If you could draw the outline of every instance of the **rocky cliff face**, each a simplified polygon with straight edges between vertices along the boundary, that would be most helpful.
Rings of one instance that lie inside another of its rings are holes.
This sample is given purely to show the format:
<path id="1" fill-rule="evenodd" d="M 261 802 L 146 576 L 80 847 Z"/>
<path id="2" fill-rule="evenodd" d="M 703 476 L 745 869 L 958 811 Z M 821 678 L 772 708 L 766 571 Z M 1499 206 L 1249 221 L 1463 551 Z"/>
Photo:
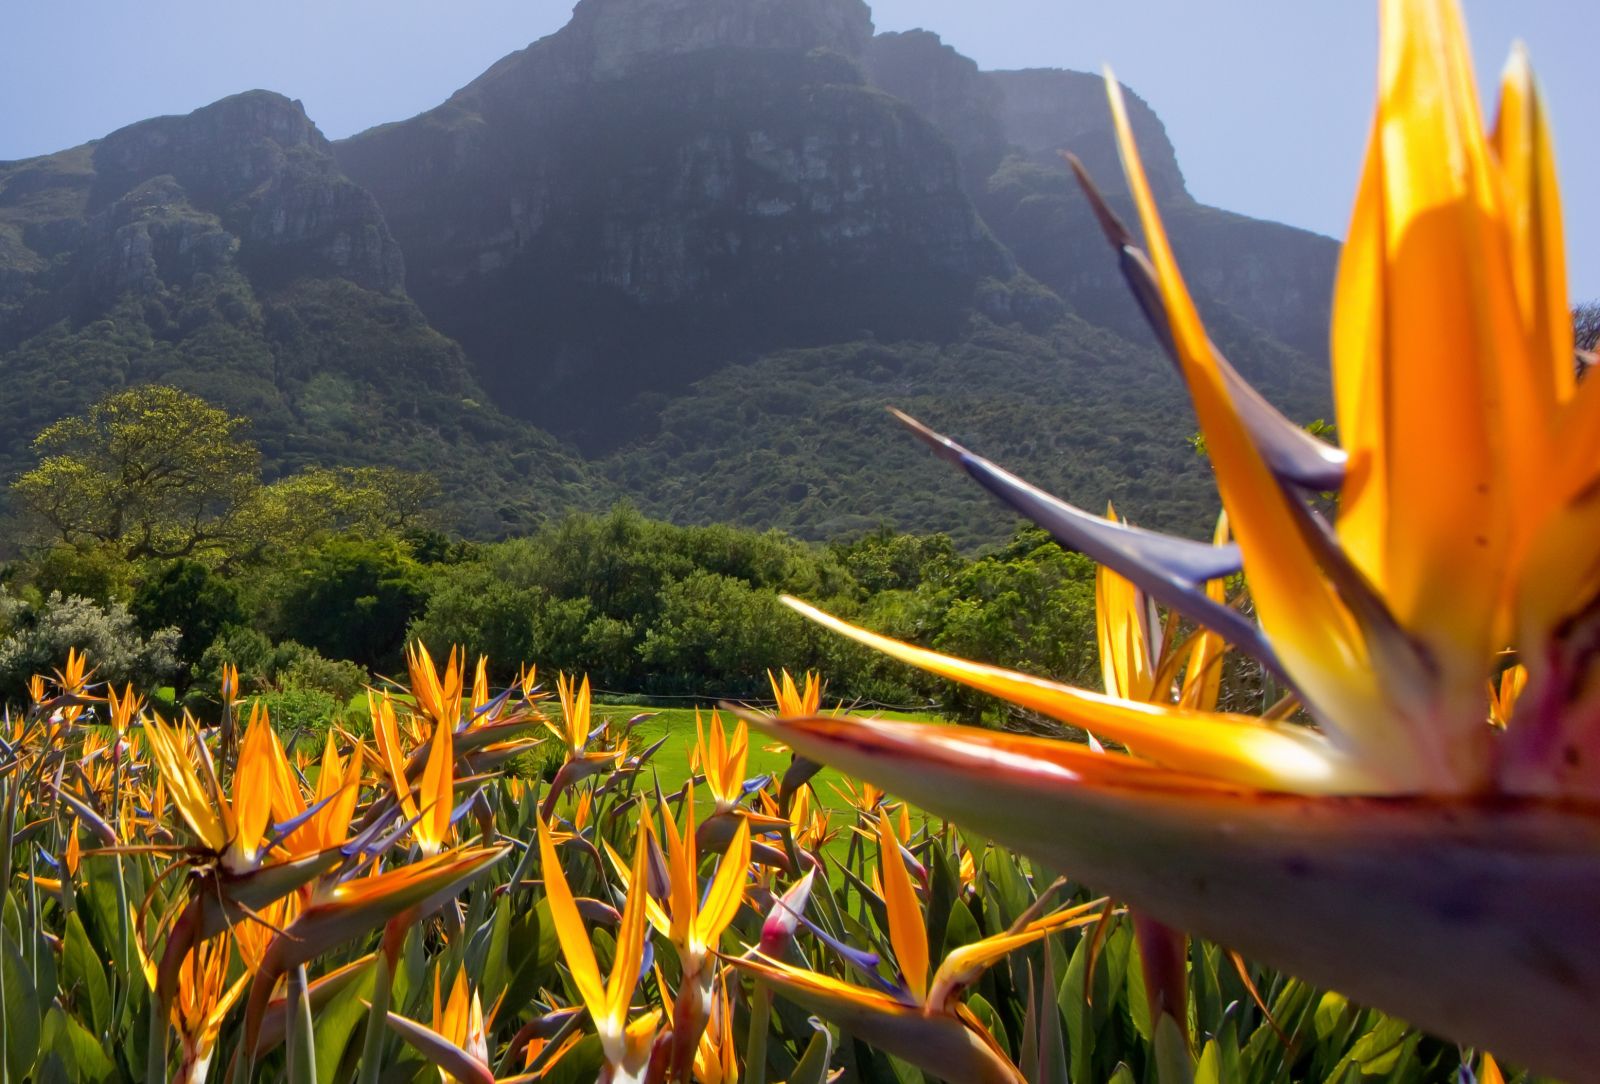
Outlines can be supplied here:
<path id="1" fill-rule="evenodd" d="M 1228 309 L 1314 359 L 1326 359 L 1328 321 L 1338 244 L 1325 236 L 1200 205 L 1187 191 L 1175 150 L 1159 118 L 1144 100 L 1125 86 L 1124 94 L 1147 173 L 1189 280 L 1205 301 Z M 1031 162 L 1052 171 L 1059 170 L 1058 149 L 1071 150 L 1131 219 L 1101 77 L 1053 68 L 984 73 L 1001 95 L 1000 116 L 1008 141 Z M 995 229 L 1023 250 L 1053 245 L 1056 254 L 1039 253 L 1031 260 L 1018 253 L 1024 265 L 1065 291 L 1079 294 L 1080 312 L 1092 306 L 1132 316 L 1123 303 L 1121 280 L 1081 265 L 1063 276 L 1060 266 L 1067 252 L 1084 253 L 1098 235 L 1074 186 L 1060 183 L 1029 191 L 1035 206 L 1020 208 L 1023 216 L 1037 219 L 1015 230 Z M 992 186 L 984 210 L 993 221 L 1005 216 L 1001 206 L 1018 194 L 1014 186 L 1024 171 L 1017 170 Z M 1054 228 L 1039 229 L 1039 219 L 1050 219 Z"/>
<path id="2" fill-rule="evenodd" d="M 1058 69 L 1029 69 L 985 72 L 984 79 L 999 93 L 999 115 L 1007 140 L 1031 160 L 1054 166 L 1059 164 L 1058 152 L 1065 149 L 1077 155 L 1108 192 L 1124 192 L 1104 82 L 1098 75 Z M 1154 193 L 1164 206 L 1190 201 L 1174 149 L 1161 121 L 1137 92 L 1123 86 L 1129 116 Z"/>
<path id="3" fill-rule="evenodd" d="M 126 127 L 91 145 L 44 158 L 0 165 L 0 235 L 12 239 L 0 255 L 9 273 L 0 283 L 0 343 L 13 342 L 60 317 L 85 314 L 110 306 L 127 293 L 147 296 L 165 287 L 185 287 L 201 274 L 213 275 L 236 264 L 260 278 L 284 283 L 298 277 L 338 277 L 369 289 L 392 292 L 404 284 L 404 261 L 374 199 L 339 172 L 329 145 L 295 101 L 260 90 L 235 96 L 181 117 L 155 118 Z"/>
<path id="4" fill-rule="evenodd" d="M 967 185 L 985 221 L 1028 273 L 1047 285 L 1084 318 L 1143 341 L 1142 317 L 1135 310 L 1083 197 L 1063 166 L 1059 151 L 1074 153 L 1127 219 L 1135 218 L 1122 176 L 1102 78 L 1086 73 L 1052 69 L 983 72 L 930 32 L 877 35 L 868 53 L 868 71 L 877 85 L 914 105 L 939 126 L 961 156 Z M 1337 245 L 1328 238 L 1200 205 L 1188 193 L 1173 145 L 1156 113 L 1131 88 L 1123 87 L 1130 118 L 1152 186 L 1191 283 L 1209 312 L 1227 311 L 1313 359 L 1326 359 L 1326 332 Z"/>
<path id="5" fill-rule="evenodd" d="M 980 279 L 1011 275 L 1011 261 L 982 226 L 964 190 L 956 159 L 934 126 L 904 102 L 869 88 L 849 53 L 865 47 L 872 26 L 859 0 L 747 3 L 671 0 L 585 0 L 564 30 L 503 61 L 435 111 L 352 138 L 337 147 L 344 170 L 376 194 L 408 257 L 408 289 L 436 325 L 464 343 L 492 391 L 513 409 L 597 449 L 628 437 L 616 424 L 616 389 L 671 394 L 721 365 L 767 347 L 831 341 L 861 332 L 947 336 Z M 603 408 L 588 401 L 603 389 L 611 401 Z"/>
<path id="6" fill-rule="evenodd" d="M 589 54 L 588 75 L 593 81 L 624 76 L 642 62 L 713 49 L 750 49 L 801 52 L 823 49 L 854 57 L 862 52 L 874 32 L 869 9 L 862 0 L 583 0 L 574 9 L 572 21 L 563 33 L 573 38 L 573 45 Z"/>
<path id="7" fill-rule="evenodd" d="M 942 42 L 938 34 L 921 29 L 875 35 L 863 61 L 872 84 L 909 103 L 935 124 L 954 145 L 970 190 L 976 193 L 1005 154 L 1009 140 L 1001 115 L 1002 94 L 978 68 L 976 63 Z"/>
<path id="8" fill-rule="evenodd" d="M 274 469 L 312 462 L 430 464 L 444 480 L 464 472 L 480 486 L 484 474 L 508 483 L 490 508 L 468 488 L 461 520 L 489 533 L 520 521 L 530 503 L 517 484 L 537 477 L 559 490 L 571 463 L 547 436 L 490 411 L 459 346 L 435 332 L 403 292 L 404 260 L 375 199 L 341 172 L 327 142 L 295 101 L 259 90 L 229 98 L 182 117 L 153 118 L 61 154 L 0 165 L 0 380 L 11 392 L 0 400 L 0 474 L 8 475 L 26 463 L 26 442 L 43 426 L 128 383 L 171 382 L 252 418 L 254 435 Z M 521 445 L 479 468 L 485 448 L 509 440 Z M 537 465 L 526 461 L 528 448 L 541 451 Z"/>

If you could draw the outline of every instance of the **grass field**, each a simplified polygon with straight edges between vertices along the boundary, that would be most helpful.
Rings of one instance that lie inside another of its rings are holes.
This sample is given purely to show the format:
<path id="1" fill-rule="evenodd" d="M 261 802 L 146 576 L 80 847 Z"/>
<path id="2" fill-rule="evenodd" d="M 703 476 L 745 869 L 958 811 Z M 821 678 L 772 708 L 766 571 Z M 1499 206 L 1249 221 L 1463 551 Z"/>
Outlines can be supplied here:
<path id="1" fill-rule="evenodd" d="M 639 714 L 654 713 L 634 726 L 630 748 L 641 751 L 665 736 L 667 740 L 649 761 L 664 790 L 675 790 L 690 774 L 690 762 L 696 742 L 695 710 L 691 708 L 657 708 L 633 705 L 595 705 L 593 712 L 596 722 L 603 717 L 616 727 Z M 810 780 L 817 800 L 830 811 L 832 826 L 840 832 L 823 848 L 830 858 L 842 860 L 849 836 L 843 830 L 854 821 L 850 803 L 845 794 L 845 775 L 826 767 Z M 780 779 L 790 761 L 790 752 L 754 730 L 750 731 L 747 779 L 766 774 Z M 939 721 L 934 714 L 876 711 L 872 717 L 914 721 Z M 702 816 L 710 810 L 710 794 L 702 789 L 696 799 Z M 737 720 L 722 712 L 723 723 L 730 728 Z M 709 726 L 709 712 L 702 710 L 702 718 Z M 914 818 L 920 826 L 922 817 L 914 810 Z"/>
<path id="2" fill-rule="evenodd" d="M 596 719 L 608 719 L 614 727 L 639 714 L 654 713 L 634 727 L 633 749 L 641 749 L 666 736 L 667 740 L 650 761 L 659 775 L 663 786 L 674 788 L 689 775 L 689 764 L 696 741 L 695 710 L 690 708 L 657 708 L 629 705 L 596 705 L 593 711 Z M 788 749 L 777 747 L 761 733 L 751 731 L 747 777 L 765 774 L 781 776 L 790 761 Z M 850 804 L 834 788 L 842 786 L 844 776 L 830 769 L 825 769 L 812 780 L 817 796 L 829 809 L 848 809 Z M 937 721 L 937 717 L 927 713 L 873 712 L 873 717 L 914 721 Z M 724 723 L 731 728 L 735 720 L 723 712 Z M 709 723 L 709 713 L 702 710 L 702 718 Z"/>

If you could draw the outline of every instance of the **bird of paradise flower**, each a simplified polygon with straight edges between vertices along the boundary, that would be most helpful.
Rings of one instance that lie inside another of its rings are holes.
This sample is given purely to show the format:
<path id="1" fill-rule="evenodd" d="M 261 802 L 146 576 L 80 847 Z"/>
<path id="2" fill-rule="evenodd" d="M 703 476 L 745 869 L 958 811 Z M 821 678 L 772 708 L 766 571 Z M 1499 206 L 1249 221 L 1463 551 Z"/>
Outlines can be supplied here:
<path id="1" fill-rule="evenodd" d="M 1521 49 L 1505 69 L 1494 128 L 1482 124 L 1464 29 L 1453 0 L 1383 0 L 1377 115 L 1336 285 L 1332 348 L 1340 450 L 1296 429 L 1247 386 L 1207 338 L 1154 205 L 1115 80 L 1107 81 L 1125 171 L 1149 251 L 1142 251 L 1074 163 L 1135 294 L 1191 391 L 1237 546 L 1215 547 L 1140 531 L 1081 512 L 918 425 L 924 439 L 1016 510 L 1264 663 L 1297 693 L 1310 725 L 1105 696 L 900 644 L 793 602 L 816 621 L 907 662 L 1008 698 L 1137 752 L 1104 756 L 1081 746 L 970 729 L 810 717 L 765 721 L 766 729 L 800 753 L 860 775 L 1112 892 L 1158 920 L 1223 942 L 1448 1036 L 1558 1075 L 1586 1076 L 1599 1061 L 1600 916 L 1600 502 L 1600 380 L 1575 380 L 1555 170 L 1545 111 Z M 1492 725 L 1484 687 L 1509 643 L 1527 674 L 1504 727 Z M 1261 624 L 1204 597 L 1204 582 L 1243 568 Z M 1304 497 L 1336 488 L 1338 523 L 1329 525 Z"/>

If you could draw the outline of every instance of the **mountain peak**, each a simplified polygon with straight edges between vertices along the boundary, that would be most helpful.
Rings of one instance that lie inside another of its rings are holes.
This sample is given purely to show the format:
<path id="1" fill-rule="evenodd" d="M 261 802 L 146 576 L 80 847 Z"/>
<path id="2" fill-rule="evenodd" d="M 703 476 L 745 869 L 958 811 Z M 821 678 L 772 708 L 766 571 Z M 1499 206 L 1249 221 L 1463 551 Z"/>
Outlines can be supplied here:
<path id="1" fill-rule="evenodd" d="M 857 57 L 865 48 L 874 33 L 870 10 L 862 0 L 580 0 L 566 32 L 585 39 L 593 47 L 592 77 L 599 79 L 614 77 L 628 71 L 641 59 L 682 54 L 712 48 L 753 48 L 804 51 L 821 48 Z"/>

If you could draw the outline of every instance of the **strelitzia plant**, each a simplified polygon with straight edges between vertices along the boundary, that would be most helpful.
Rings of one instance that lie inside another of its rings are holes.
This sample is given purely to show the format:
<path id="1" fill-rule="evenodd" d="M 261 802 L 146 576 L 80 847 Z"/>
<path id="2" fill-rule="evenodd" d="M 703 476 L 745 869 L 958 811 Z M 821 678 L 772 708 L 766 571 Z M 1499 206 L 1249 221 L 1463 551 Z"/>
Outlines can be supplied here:
<path id="1" fill-rule="evenodd" d="M 452 725 L 435 719 L 421 776 L 419 794 L 414 799 L 404 757 L 401 753 L 399 734 L 392 703 L 388 695 L 368 696 L 375 740 L 403 816 L 412 826 L 412 835 L 422 853 L 431 856 L 439 853 L 448 842 L 453 811 L 454 754 Z M 459 688 L 457 684 L 456 699 L 459 708 Z M 431 708 L 427 711 L 432 717 L 435 709 Z"/>
<path id="2" fill-rule="evenodd" d="M 170 1010 L 172 1024 L 180 1038 L 180 1064 L 173 1079 L 181 1084 L 200 1084 L 206 1079 L 224 1019 L 247 987 L 250 974 L 244 974 L 230 986 L 227 981 L 231 954 L 231 938 L 224 934 L 196 944 L 185 957 L 179 973 L 178 991 Z"/>
<path id="3" fill-rule="evenodd" d="M 441 1084 L 493 1084 L 495 1076 L 489 1064 L 488 1029 L 478 990 L 471 988 L 466 970 L 458 971 L 447 1000 L 442 997 L 440 973 L 436 970 L 434 978 L 432 1027 L 428 1027 L 392 1011 L 387 1013 L 387 1025 L 438 1068 Z"/>
<path id="4" fill-rule="evenodd" d="M 719 711 L 710 711 L 709 730 L 696 710 L 696 746 L 691 759 L 691 768 L 702 773 L 715 801 L 715 809 L 699 827 L 700 845 L 712 849 L 721 849 L 730 841 L 739 826 L 747 826 L 751 832 L 764 832 L 784 829 L 788 823 L 786 819 L 756 812 L 742 804 L 753 786 L 746 776 L 748 757 L 748 728 L 743 720 L 736 720 L 730 734 L 725 728 Z M 776 860 L 776 856 L 762 849 L 768 860 Z"/>
<path id="5" fill-rule="evenodd" d="M 589 1013 L 606 1059 L 598 1084 L 630 1084 L 660 1078 L 661 1067 L 653 1067 L 656 1035 L 662 1013 L 657 1009 L 629 1022 L 630 1009 L 645 957 L 646 915 L 646 861 L 649 850 L 647 828 L 641 819 L 628 883 L 639 887 L 629 893 L 616 936 L 616 954 L 609 977 L 602 978 L 596 956 L 543 816 L 538 818 L 539 850 L 546 893 L 557 936 L 575 988 Z"/>
<path id="6" fill-rule="evenodd" d="M 821 973 L 792 966 L 756 950 L 730 962 L 767 983 L 773 991 L 832 1021 L 871 1044 L 943 1078 L 970 1082 L 1021 1084 L 1025 1079 L 981 1021 L 961 1001 L 961 996 L 989 968 L 1010 953 L 1049 934 L 1100 919 L 1105 901 L 1097 900 L 1039 917 L 1026 913 L 1011 929 L 953 950 L 931 974 L 928 936 L 916 890 L 888 813 L 880 810 L 877 819 L 881 874 L 889 937 L 898 967 L 898 981 L 891 992 L 857 986 Z"/>
<path id="7" fill-rule="evenodd" d="M 749 824 L 740 822 L 711 882 L 702 895 L 699 879 L 693 789 L 692 782 L 684 791 L 685 823 L 681 833 L 667 809 L 662 816 L 669 887 L 661 902 L 645 893 L 646 916 L 657 932 L 671 942 L 679 959 L 680 977 L 673 1010 L 673 1077 L 686 1080 L 711 1013 L 713 980 L 716 976 L 715 950 L 725 930 L 736 917 L 742 902 L 751 853 Z M 624 889 L 633 893 L 636 882 L 618 855 L 607 846 L 608 855 L 620 875 Z M 641 820 L 651 841 L 649 814 L 641 814 Z"/>
<path id="8" fill-rule="evenodd" d="M 1258 658 L 1296 693 L 1310 725 L 1124 700 L 929 652 L 855 628 L 797 603 L 821 623 L 906 661 L 1077 725 L 1134 752 L 1105 756 L 1078 745 L 961 729 L 813 718 L 767 724 L 798 752 L 861 775 L 1117 895 L 1164 922 L 1220 941 L 1457 1040 L 1558 1075 L 1586 1076 L 1600 1060 L 1600 940 L 1580 933 L 1600 923 L 1600 769 L 1600 654 L 1600 382 L 1575 382 L 1554 168 L 1546 116 L 1521 49 L 1505 69 L 1495 127 L 1482 124 L 1464 30 L 1452 0 L 1383 0 L 1377 117 L 1336 287 L 1332 344 L 1340 450 L 1292 426 L 1246 385 L 1207 338 L 1155 208 L 1116 83 L 1108 77 L 1113 118 L 1148 257 L 1090 186 L 1088 192 L 1139 300 L 1190 388 L 1238 548 L 1220 548 L 1141 532 L 1081 512 L 925 429 L 934 449 L 1054 533 Z M 1490 726 L 1484 686 L 1508 643 L 1528 672 L 1505 728 Z M 1260 625 L 1204 596 L 1203 583 L 1243 567 Z M 1335 488 L 1340 498 L 1337 527 L 1324 523 L 1304 495 Z"/>
<path id="9" fill-rule="evenodd" d="M 544 725 L 566 746 L 567 756 L 552 782 L 541 812 L 547 820 L 552 815 L 556 802 L 569 787 L 604 770 L 618 761 L 622 751 L 614 750 L 586 751 L 591 736 L 591 686 L 587 675 L 579 682 L 562 673 L 557 675 L 557 689 L 562 711 L 560 725 L 545 718 Z M 526 680 L 532 682 L 531 671 Z"/>

